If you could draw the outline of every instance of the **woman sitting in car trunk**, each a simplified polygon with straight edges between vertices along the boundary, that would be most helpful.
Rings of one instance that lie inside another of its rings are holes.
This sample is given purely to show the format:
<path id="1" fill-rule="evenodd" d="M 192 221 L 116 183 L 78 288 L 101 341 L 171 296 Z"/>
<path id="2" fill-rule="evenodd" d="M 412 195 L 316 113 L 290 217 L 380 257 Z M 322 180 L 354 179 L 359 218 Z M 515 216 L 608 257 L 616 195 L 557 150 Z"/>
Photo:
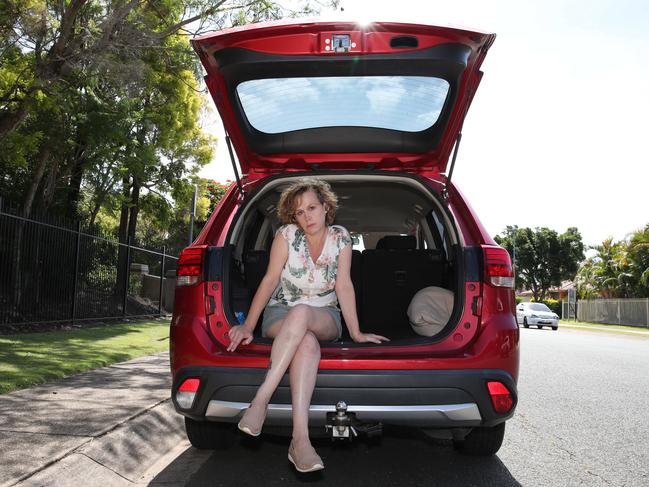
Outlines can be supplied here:
<path id="1" fill-rule="evenodd" d="M 269 368 L 264 381 L 238 425 L 240 430 L 252 436 L 258 436 L 262 429 L 268 403 L 284 374 L 289 369 L 292 404 L 293 431 L 288 457 L 299 472 L 308 472 L 324 469 L 324 464 L 312 446 L 308 434 L 308 415 L 310 402 L 315 385 L 320 356 L 319 340 L 337 340 L 342 333 L 340 312 L 337 307 L 338 302 L 351 337 L 355 342 L 379 343 L 389 340 L 381 335 L 360 332 L 356 309 L 354 290 L 350 275 L 352 255 L 351 238 L 346 228 L 332 224 L 337 210 L 337 199 L 327 182 L 314 178 L 302 178 L 285 190 L 280 197 L 277 214 L 284 225 L 277 231 L 271 247 L 268 269 L 257 290 L 243 325 L 233 327 L 229 334 L 231 342 L 227 350 L 234 351 L 241 344 L 248 344 L 252 341 L 254 329 L 263 309 L 262 336 L 273 338 Z"/>

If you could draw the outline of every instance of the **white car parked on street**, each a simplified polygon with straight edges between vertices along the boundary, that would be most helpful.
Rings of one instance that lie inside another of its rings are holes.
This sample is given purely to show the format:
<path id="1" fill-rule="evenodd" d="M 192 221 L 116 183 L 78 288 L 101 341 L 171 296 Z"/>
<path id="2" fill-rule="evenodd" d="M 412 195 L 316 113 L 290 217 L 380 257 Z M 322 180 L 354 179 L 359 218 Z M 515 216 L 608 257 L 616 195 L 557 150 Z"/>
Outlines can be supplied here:
<path id="1" fill-rule="evenodd" d="M 553 312 L 544 303 L 528 302 L 522 302 L 517 305 L 516 309 L 517 323 L 523 325 L 526 329 L 531 325 L 537 326 L 540 330 L 544 326 L 550 326 L 554 330 L 558 330 L 558 324 L 559 316 Z"/>

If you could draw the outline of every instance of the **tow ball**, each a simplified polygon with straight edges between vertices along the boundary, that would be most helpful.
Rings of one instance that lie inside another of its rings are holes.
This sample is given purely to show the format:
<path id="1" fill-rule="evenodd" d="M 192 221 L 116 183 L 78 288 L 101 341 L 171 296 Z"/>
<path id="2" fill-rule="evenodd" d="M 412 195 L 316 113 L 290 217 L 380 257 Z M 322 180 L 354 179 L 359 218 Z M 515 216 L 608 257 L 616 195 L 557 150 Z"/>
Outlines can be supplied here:
<path id="1" fill-rule="evenodd" d="M 331 431 L 332 440 L 347 440 L 351 441 L 354 437 L 358 437 L 359 433 L 364 434 L 368 437 L 374 437 L 382 435 L 382 427 L 381 423 L 373 424 L 363 424 L 356 418 L 355 414 L 347 411 L 348 405 L 343 401 L 339 401 L 336 405 L 336 411 L 327 413 L 327 423 L 325 426 L 326 431 Z"/>
<path id="2" fill-rule="evenodd" d="M 324 428 L 332 433 L 332 439 L 346 439 L 350 440 L 358 435 L 352 423 L 352 419 L 353 413 L 347 413 L 347 404 L 343 401 L 339 401 L 336 405 L 336 413 L 327 412 L 327 423 Z"/>

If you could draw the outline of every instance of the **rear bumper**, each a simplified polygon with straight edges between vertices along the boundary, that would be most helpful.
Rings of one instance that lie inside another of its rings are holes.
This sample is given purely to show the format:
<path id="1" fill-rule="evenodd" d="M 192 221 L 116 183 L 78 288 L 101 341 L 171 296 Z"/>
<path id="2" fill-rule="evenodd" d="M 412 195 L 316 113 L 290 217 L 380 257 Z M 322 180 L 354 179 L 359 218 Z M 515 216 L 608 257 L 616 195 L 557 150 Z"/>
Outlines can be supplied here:
<path id="1" fill-rule="evenodd" d="M 347 411 L 355 414 L 360 421 L 370 423 L 377 422 L 422 427 L 447 427 L 451 425 L 464 426 L 476 426 L 480 424 L 481 418 L 477 405 L 473 403 L 464 404 L 400 406 L 370 405 L 349 405 Z M 205 418 L 209 420 L 222 421 L 237 421 L 250 403 L 215 400 L 211 400 L 208 404 Z M 283 426 L 291 423 L 292 409 L 290 404 L 276 404 L 270 403 L 268 407 L 265 424 Z M 317 405 L 311 404 L 309 411 L 309 425 L 314 426 L 325 426 L 326 413 L 335 411 L 335 405 Z"/>
<path id="2" fill-rule="evenodd" d="M 538 318 L 528 318 L 528 324 L 531 325 L 543 325 L 555 327 L 558 326 L 558 320 L 556 319 Z"/>
<path id="3" fill-rule="evenodd" d="M 327 412 L 334 412 L 337 401 L 344 401 L 360 421 L 429 428 L 492 426 L 509 419 L 513 414 L 517 401 L 516 385 L 510 374 L 502 370 L 482 369 L 469 370 L 341 371 L 323 370 L 319 371 L 309 413 L 310 426 L 325 425 Z M 210 367 L 185 367 L 176 373 L 172 387 L 172 398 L 177 412 L 194 419 L 237 423 L 265 376 L 266 369 Z M 287 426 L 291 425 L 291 401 L 288 379 L 286 375 L 271 399 L 266 420 L 267 425 Z M 496 413 L 492 406 L 486 383 L 493 380 L 502 382 L 511 392 L 514 399 L 514 407 L 506 414 Z M 186 378 L 199 378 L 201 383 L 191 408 L 183 409 L 177 404 L 175 394 L 179 386 Z"/>

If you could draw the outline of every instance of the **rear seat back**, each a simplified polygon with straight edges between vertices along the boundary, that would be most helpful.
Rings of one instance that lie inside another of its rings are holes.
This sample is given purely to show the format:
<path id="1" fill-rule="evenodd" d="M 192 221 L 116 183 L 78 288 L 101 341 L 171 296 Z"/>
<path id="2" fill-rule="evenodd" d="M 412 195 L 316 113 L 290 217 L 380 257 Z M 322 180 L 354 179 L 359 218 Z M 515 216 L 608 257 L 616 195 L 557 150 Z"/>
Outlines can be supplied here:
<path id="1" fill-rule="evenodd" d="M 362 253 L 358 250 L 352 250 L 352 260 L 350 273 L 355 292 L 356 306 L 358 318 L 362 324 L 362 308 L 361 304 L 362 300 Z"/>
<path id="2" fill-rule="evenodd" d="M 387 249 L 396 250 L 411 249 L 416 249 L 416 240 L 415 236 L 383 236 L 377 243 L 376 250 Z"/>
<path id="3" fill-rule="evenodd" d="M 362 312 L 364 328 L 372 332 L 395 338 L 412 335 L 406 311 L 412 298 L 417 291 L 428 286 L 442 286 L 444 281 L 445 260 L 442 251 L 430 249 L 417 250 L 415 238 L 410 236 L 389 236 L 378 242 L 376 250 L 364 250 L 362 256 Z"/>
<path id="4" fill-rule="evenodd" d="M 269 252 L 264 250 L 249 250 L 244 253 L 243 259 L 245 279 L 246 286 L 253 296 L 256 291 L 267 270 L 269 259 Z"/>

